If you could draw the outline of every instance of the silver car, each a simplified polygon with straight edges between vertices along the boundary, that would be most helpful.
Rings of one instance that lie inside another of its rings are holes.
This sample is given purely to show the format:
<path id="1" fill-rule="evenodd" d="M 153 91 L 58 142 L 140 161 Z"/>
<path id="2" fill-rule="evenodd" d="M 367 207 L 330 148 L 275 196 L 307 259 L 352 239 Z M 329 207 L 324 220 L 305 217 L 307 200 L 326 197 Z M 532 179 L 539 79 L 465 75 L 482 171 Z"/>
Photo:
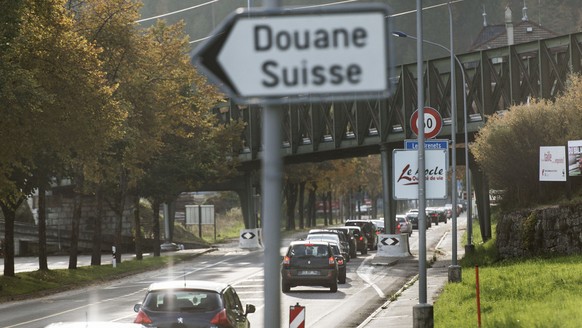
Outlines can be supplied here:
<path id="1" fill-rule="evenodd" d="M 399 227 L 401 235 L 402 234 L 408 234 L 410 237 L 412 234 L 412 225 L 408 220 L 406 216 L 407 215 L 396 215 L 396 221 L 397 227 Z"/>

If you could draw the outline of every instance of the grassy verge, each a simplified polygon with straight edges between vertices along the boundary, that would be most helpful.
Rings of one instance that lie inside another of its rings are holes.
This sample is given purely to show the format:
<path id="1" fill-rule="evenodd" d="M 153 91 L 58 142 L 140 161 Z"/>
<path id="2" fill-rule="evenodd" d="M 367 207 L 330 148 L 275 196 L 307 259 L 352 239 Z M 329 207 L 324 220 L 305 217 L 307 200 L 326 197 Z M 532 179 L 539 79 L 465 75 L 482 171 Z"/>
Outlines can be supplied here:
<path id="1" fill-rule="evenodd" d="M 435 327 L 478 327 L 478 319 L 476 289 L 476 265 L 478 265 L 479 279 L 481 319 L 482 327 L 579 327 L 582 320 L 582 267 L 582 255 L 546 258 L 533 258 L 520 260 L 498 261 L 494 240 L 483 243 L 480 238 L 480 233 L 478 223 L 474 230 L 475 234 L 473 239 L 476 246 L 474 254 L 466 254 L 462 261 L 462 282 L 448 284 L 434 305 L 434 317 Z"/>
<path id="2" fill-rule="evenodd" d="M 132 260 L 119 263 L 115 269 L 110 265 L 79 267 L 75 270 L 59 269 L 60 270 L 39 271 L 18 273 L 13 277 L 0 276 L 0 302 L 22 299 L 30 297 L 36 297 L 56 292 L 68 290 L 91 285 L 97 283 L 108 281 L 139 273 L 162 268 L 198 256 L 194 254 L 174 254 L 170 256 L 152 257 L 146 257 L 140 261 Z"/>

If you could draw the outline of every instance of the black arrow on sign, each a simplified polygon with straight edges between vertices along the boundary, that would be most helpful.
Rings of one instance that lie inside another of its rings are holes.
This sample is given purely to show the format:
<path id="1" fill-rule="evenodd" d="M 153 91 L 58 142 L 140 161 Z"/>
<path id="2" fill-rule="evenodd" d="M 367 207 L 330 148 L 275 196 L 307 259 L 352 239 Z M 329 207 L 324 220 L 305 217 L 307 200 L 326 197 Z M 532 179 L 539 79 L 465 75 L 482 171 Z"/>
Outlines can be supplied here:
<path id="1" fill-rule="evenodd" d="M 399 239 L 394 237 L 389 237 L 391 238 L 383 238 L 381 241 L 381 242 L 383 245 L 392 246 L 397 245 L 399 243 Z M 388 242 L 390 240 L 393 242 Z"/>
<path id="2" fill-rule="evenodd" d="M 241 238 L 246 239 L 253 239 L 255 236 L 255 234 L 251 232 L 243 232 L 245 233 L 241 234 Z"/>

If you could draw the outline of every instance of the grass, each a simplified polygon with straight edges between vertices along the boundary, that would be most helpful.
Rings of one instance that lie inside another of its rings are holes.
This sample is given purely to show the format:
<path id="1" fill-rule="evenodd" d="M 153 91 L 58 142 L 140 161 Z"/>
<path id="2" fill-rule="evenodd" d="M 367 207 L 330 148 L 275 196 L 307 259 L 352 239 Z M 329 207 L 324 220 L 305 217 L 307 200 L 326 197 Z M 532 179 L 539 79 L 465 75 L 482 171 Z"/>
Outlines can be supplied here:
<path id="1" fill-rule="evenodd" d="M 195 254 L 173 254 L 172 256 L 150 257 L 145 257 L 140 261 L 133 260 L 121 262 L 114 268 L 110 265 L 79 267 L 75 270 L 70 270 L 64 269 L 44 271 L 38 271 L 18 273 L 13 277 L 0 276 L 0 302 L 40 296 L 56 292 L 63 291 L 121 278 L 131 275 L 161 268 L 178 263 L 196 256 Z"/>
<path id="2" fill-rule="evenodd" d="M 500 261 L 497 255 L 494 239 L 483 243 L 480 237 L 479 225 L 474 228 L 475 253 L 466 255 L 461 261 L 462 269 L 462 283 L 448 283 L 434 305 L 434 319 L 435 327 L 478 327 L 478 319 L 476 289 L 476 273 L 478 264 L 480 297 L 481 327 L 579 327 L 582 319 L 582 255 L 521 259 L 523 260 Z"/>

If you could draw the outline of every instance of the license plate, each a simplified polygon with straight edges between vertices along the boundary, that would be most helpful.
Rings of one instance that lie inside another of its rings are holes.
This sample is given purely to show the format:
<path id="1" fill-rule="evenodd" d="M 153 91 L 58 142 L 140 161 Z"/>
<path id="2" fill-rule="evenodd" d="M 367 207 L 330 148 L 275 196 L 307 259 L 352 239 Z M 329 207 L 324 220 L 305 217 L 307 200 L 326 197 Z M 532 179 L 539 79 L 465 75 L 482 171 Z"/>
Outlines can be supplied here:
<path id="1" fill-rule="evenodd" d="M 316 271 L 310 270 L 308 271 L 299 271 L 298 274 L 301 275 L 319 275 L 319 271 Z"/>

